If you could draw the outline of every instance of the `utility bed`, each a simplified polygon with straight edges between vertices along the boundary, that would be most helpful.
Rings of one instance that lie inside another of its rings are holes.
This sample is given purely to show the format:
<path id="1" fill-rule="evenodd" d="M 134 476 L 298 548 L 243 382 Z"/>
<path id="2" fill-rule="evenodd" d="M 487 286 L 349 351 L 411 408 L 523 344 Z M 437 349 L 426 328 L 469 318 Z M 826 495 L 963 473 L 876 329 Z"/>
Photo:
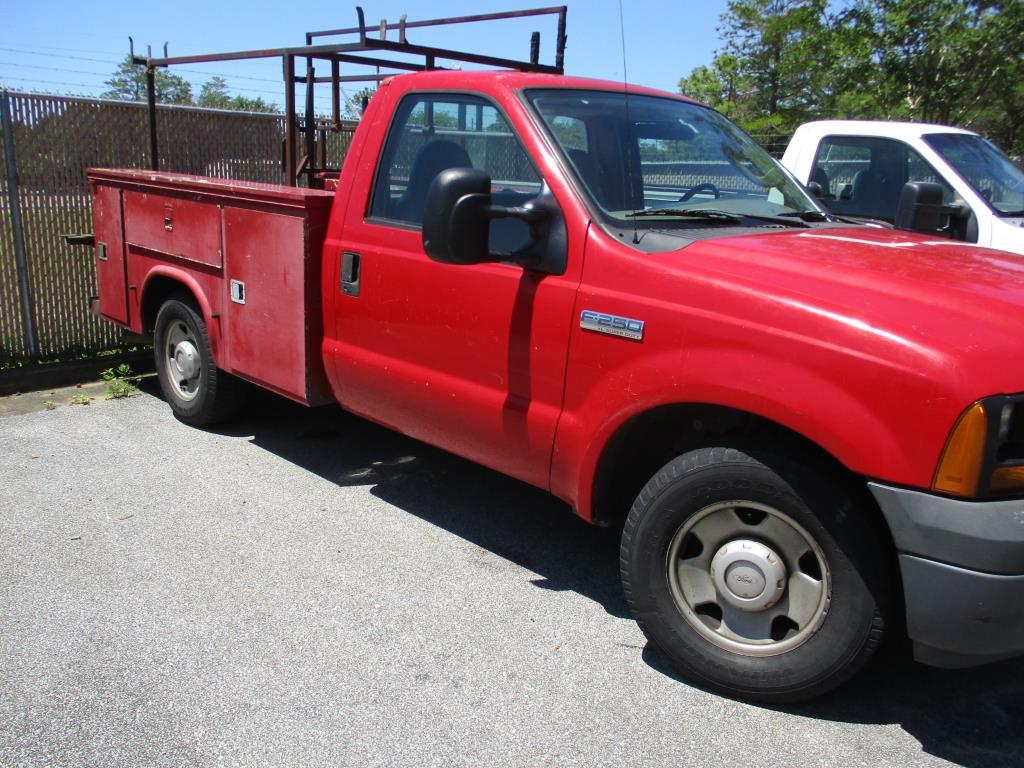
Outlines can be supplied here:
<path id="1" fill-rule="evenodd" d="M 99 312 L 108 319 L 140 330 L 146 325 L 141 315 L 143 293 L 161 289 L 160 278 L 199 282 L 193 293 L 211 304 L 202 313 L 213 319 L 208 331 L 218 367 L 298 401 L 313 405 L 332 401 L 324 372 L 320 345 L 323 337 L 320 277 L 322 249 L 334 193 L 323 190 L 141 170 L 89 169 L 98 260 Z"/>

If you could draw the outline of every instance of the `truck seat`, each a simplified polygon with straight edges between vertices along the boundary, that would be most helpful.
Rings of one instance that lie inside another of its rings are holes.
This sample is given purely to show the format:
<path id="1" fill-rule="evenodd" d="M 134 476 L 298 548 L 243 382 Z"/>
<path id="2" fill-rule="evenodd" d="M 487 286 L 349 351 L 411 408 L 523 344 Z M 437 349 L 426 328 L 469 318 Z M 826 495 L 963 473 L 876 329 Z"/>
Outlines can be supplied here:
<path id="1" fill-rule="evenodd" d="M 900 191 L 900 185 L 893 184 L 876 171 L 872 170 L 863 170 L 854 175 L 852 200 L 856 205 L 849 209 L 856 215 L 886 219 L 890 221 L 894 219 Z"/>
<path id="2" fill-rule="evenodd" d="M 396 203 L 394 218 L 399 220 L 420 223 L 429 186 L 437 175 L 450 168 L 473 168 L 472 163 L 466 151 L 461 145 L 449 140 L 435 139 L 424 144 L 418 149 L 411 165 L 408 185 Z"/>

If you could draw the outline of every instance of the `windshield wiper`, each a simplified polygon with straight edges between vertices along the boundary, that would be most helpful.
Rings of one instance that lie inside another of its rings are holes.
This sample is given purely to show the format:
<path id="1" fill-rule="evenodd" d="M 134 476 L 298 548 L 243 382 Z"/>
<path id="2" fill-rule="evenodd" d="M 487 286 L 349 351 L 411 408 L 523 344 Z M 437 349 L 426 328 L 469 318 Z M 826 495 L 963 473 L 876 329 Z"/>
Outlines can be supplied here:
<path id="1" fill-rule="evenodd" d="M 712 210 L 691 208 L 685 209 L 663 208 L 657 208 L 633 212 L 625 215 L 629 217 L 668 216 L 673 217 L 696 218 L 725 223 L 736 224 L 742 222 L 740 217 L 730 213 Z"/>
<path id="2" fill-rule="evenodd" d="M 672 208 L 658 208 L 639 211 L 626 215 L 630 217 L 662 216 L 696 218 L 725 223 L 740 224 L 744 218 L 753 219 L 791 227 L 804 228 L 809 228 L 809 224 L 799 220 L 789 219 L 780 217 L 745 213 L 735 213 L 711 209 L 699 208 L 676 209 Z"/>
<path id="3" fill-rule="evenodd" d="M 802 228 L 810 228 L 810 225 L 801 219 L 784 218 L 785 214 L 779 216 L 750 214 L 738 214 L 746 218 L 750 218 L 761 221 L 793 227 Z"/>
<path id="4" fill-rule="evenodd" d="M 809 211 L 801 211 L 782 213 L 777 215 L 784 217 L 798 218 L 803 221 L 810 222 L 826 222 L 831 221 L 835 218 L 820 211 L 813 210 Z"/>

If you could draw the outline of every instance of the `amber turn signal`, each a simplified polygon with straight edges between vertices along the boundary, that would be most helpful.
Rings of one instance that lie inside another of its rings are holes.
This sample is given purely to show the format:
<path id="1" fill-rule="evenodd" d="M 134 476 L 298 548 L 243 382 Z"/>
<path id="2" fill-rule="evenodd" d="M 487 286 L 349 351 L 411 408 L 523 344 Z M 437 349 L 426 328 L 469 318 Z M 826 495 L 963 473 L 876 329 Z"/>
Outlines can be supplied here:
<path id="1" fill-rule="evenodd" d="M 979 402 L 974 404 L 961 415 L 948 438 L 936 472 L 933 484 L 933 490 L 958 496 L 969 497 L 976 495 L 984 455 L 987 425 L 987 417 L 984 406 Z"/>

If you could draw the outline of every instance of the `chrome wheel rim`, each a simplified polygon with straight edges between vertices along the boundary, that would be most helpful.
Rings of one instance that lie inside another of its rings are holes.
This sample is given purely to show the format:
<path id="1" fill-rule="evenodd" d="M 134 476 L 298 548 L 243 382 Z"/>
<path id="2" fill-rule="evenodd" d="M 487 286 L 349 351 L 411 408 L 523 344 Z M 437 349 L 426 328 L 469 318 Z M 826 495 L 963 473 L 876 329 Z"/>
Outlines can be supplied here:
<path id="1" fill-rule="evenodd" d="M 169 325 L 165 338 L 165 368 L 171 388 L 177 397 L 185 401 L 191 401 L 197 396 L 202 374 L 202 363 L 195 336 L 183 321 L 175 320 Z"/>
<path id="2" fill-rule="evenodd" d="M 790 651 L 807 641 L 819 630 L 828 612 L 831 596 L 831 578 L 824 552 L 811 535 L 791 517 L 771 506 L 751 501 L 737 500 L 714 503 L 698 511 L 679 528 L 669 546 L 666 565 L 670 592 L 678 610 L 693 629 L 710 642 L 723 649 L 748 656 L 772 656 Z"/>

